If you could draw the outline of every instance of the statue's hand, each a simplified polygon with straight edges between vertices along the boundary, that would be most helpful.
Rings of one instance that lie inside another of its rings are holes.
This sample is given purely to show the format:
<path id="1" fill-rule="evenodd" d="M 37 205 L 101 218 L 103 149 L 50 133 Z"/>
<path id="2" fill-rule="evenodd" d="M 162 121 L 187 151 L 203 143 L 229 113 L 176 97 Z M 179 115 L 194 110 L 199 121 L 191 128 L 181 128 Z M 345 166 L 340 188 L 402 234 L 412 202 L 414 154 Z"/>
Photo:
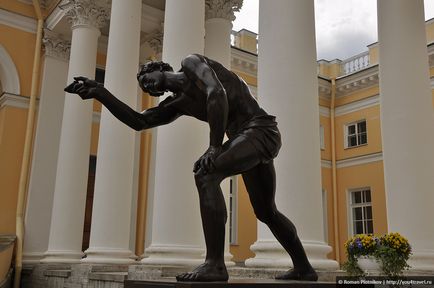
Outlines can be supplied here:
<path id="1" fill-rule="evenodd" d="M 193 172 L 196 173 L 200 172 L 206 174 L 207 174 L 211 172 L 215 169 L 214 161 L 221 152 L 222 148 L 221 146 L 217 147 L 214 146 L 210 146 L 204 154 L 196 161 L 194 165 Z"/>
<path id="2" fill-rule="evenodd" d="M 88 99 L 97 98 L 102 95 L 101 92 L 101 88 L 103 88 L 103 85 L 99 83 L 94 80 L 89 79 L 85 77 L 74 77 L 74 82 L 67 86 L 64 90 L 65 91 L 69 93 L 77 94 L 83 99 Z"/>

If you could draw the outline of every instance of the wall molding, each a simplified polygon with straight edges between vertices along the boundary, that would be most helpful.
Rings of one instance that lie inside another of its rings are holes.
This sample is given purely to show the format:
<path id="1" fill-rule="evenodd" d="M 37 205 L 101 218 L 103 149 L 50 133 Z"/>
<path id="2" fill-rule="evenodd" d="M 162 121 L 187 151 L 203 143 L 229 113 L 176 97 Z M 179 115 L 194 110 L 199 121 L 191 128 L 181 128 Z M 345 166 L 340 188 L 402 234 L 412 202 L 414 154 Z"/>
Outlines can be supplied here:
<path id="1" fill-rule="evenodd" d="M 364 109 L 379 105 L 380 105 L 380 97 L 378 93 L 377 95 L 373 96 L 360 100 L 343 105 L 335 108 L 335 116 L 339 116 L 355 112 Z"/>
<path id="2" fill-rule="evenodd" d="M 319 106 L 319 111 L 320 115 L 325 117 L 329 117 L 331 116 L 330 112 L 330 108 L 322 106 Z"/>
<path id="3" fill-rule="evenodd" d="M 7 11 L 3 9 L 0 9 L 0 24 L 2 24 L 15 28 L 22 30 L 27 32 L 36 34 L 37 26 L 37 22 L 35 19 Z"/>
<path id="4" fill-rule="evenodd" d="M 0 97 L 0 108 L 9 107 L 11 107 L 23 109 L 28 109 L 29 107 L 29 97 L 28 97 L 21 95 L 14 94 L 6 92 L 4 92 Z M 37 106 L 39 102 L 37 98 Z"/>
<path id="5" fill-rule="evenodd" d="M 20 82 L 19 75 L 17 71 L 16 67 L 12 59 L 9 54 L 4 47 L 0 43 L 0 80 L 4 91 L 10 93 L 18 95 L 20 94 Z"/>
<path id="6" fill-rule="evenodd" d="M 28 109 L 29 107 L 29 101 L 30 101 L 29 97 L 24 96 L 22 95 L 18 95 L 10 93 L 4 92 L 4 93 L 0 95 L 0 109 L 1 109 L 5 107 L 11 107 L 23 109 Z M 99 112 L 94 111 L 92 117 L 92 122 L 95 123 L 100 123 L 101 113 Z M 38 108 L 39 104 L 39 99 L 37 99 L 36 102 L 36 108 Z"/>
<path id="7" fill-rule="evenodd" d="M 323 168 L 327 168 L 331 169 L 332 167 L 332 162 L 329 160 L 327 160 L 321 159 L 321 167 Z"/>
<path id="8" fill-rule="evenodd" d="M 366 155 L 350 158 L 337 161 L 336 166 L 337 164 L 337 168 L 342 168 L 372 163 L 374 162 L 383 161 L 383 153 L 381 152 L 377 152 L 379 153 L 374 153 Z"/>

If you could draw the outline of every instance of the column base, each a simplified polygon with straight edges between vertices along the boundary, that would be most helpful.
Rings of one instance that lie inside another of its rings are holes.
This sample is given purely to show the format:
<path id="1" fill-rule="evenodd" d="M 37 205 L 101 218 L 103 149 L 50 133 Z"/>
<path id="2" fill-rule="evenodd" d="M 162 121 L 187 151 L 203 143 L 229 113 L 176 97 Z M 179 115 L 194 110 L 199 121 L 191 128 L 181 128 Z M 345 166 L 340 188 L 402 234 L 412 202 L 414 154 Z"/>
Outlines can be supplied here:
<path id="1" fill-rule="evenodd" d="M 248 267 L 285 268 L 294 266 L 290 257 L 280 244 L 275 240 L 259 240 L 251 246 L 251 250 L 255 253 L 255 257 L 246 260 L 245 265 Z M 332 251 L 332 248 L 323 242 L 315 241 L 301 241 L 311 264 L 315 269 L 324 270 L 331 270 L 331 271 L 339 269 L 339 265 L 337 261 L 333 260 L 327 258 L 327 254 Z"/>
<path id="2" fill-rule="evenodd" d="M 202 264 L 204 261 L 204 249 L 192 246 L 186 246 L 164 245 L 151 245 L 145 251 L 145 253 L 148 257 L 142 259 L 141 262 L 142 264 L 153 265 L 159 265 L 182 266 L 194 266 Z"/>
<path id="3" fill-rule="evenodd" d="M 106 249 L 90 248 L 85 251 L 86 257 L 81 260 L 81 263 L 85 263 L 108 264 L 132 264 L 136 262 L 137 256 L 133 254 L 130 250 L 116 249 Z"/>
<path id="4" fill-rule="evenodd" d="M 40 263 L 43 258 L 44 260 L 45 253 L 41 252 L 32 252 L 30 253 L 24 253 L 23 256 L 23 263 L 26 264 L 35 264 Z"/>
<path id="5" fill-rule="evenodd" d="M 232 267 L 236 265 L 234 261 L 232 261 L 233 255 L 229 252 L 225 252 L 224 254 L 224 258 L 226 267 Z"/>
<path id="6" fill-rule="evenodd" d="M 430 250 L 426 249 L 428 250 L 419 250 L 413 251 L 413 252 L 409 259 L 408 263 L 411 267 L 410 270 L 434 271 L 434 250 Z"/>
<path id="7" fill-rule="evenodd" d="M 81 260 L 85 253 L 74 251 L 50 250 L 44 253 L 44 258 L 39 261 L 42 263 L 80 263 Z"/>

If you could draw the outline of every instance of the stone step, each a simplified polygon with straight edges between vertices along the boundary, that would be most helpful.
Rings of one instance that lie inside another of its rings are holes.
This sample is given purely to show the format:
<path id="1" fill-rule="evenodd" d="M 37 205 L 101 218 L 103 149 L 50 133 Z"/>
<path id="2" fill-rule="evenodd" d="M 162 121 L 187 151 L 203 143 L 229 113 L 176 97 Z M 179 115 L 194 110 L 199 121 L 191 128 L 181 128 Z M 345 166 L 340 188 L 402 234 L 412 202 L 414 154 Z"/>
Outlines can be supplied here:
<path id="1" fill-rule="evenodd" d="M 234 279 L 227 282 L 178 282 L 175 280 L 160 280 L 148 281 L 126 280 L 124 284 L 124 288 L 227 288 L 285 288 L 313 288 L 332 287 L 336 287 L 335 283 L 325 282 L 294 281 L 269 280 L 253 279 Z"/>

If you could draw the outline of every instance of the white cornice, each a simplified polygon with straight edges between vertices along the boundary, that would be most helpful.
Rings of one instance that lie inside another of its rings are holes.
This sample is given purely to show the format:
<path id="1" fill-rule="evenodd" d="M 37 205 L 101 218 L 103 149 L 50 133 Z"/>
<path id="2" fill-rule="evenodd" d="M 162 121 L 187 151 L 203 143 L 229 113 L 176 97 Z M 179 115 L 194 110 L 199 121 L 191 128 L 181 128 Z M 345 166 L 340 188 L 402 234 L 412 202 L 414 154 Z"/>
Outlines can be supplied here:
<path id="1" fill-rule="evenodd" d="M 322 106 L 319 106 L 319 111 L 321 116 L 328 117 L 330 117 L 330 108 Z"/>
<path id="2" fill-rule="evenodd" d="M 4 92 L 0 97 L 0 108 L 2 108 L 6 106 L 8 107 L 12 107 L 24 109 L 28 109 L 29 105 L 29 98 L 21 95 L 18 95 Z M 40 100 L 37 100 L 37 105 L 39 101 Z"/>
<path id="3" fill-rule="evenodd" d="M 0 24 L 3 24 L 9 26 L 28 32 L 32 33 L 36 33 L 37 25 L 37 23 L 35 19 L 14 13 L 1 9 L 0 10 Z"/>
<path id="4" fill-rule="evenodd" d="M 101 118 L 101 112 L 98 112 L 94 111 L 92 115 L 92 122 L 95 123 L 99 123 Z"/>
<path id="5" fill-rule="evenodd" d="M 29 107 L 29 98 L 21 95 L 17 95 L 4 92 L 0 97 L 0 109 L 6 107 L 11 107 L 23 109 L 28 109 Z M 94 111 L 92 117 L 92 122 L 95 123 L 100 123 L 101 113 L 99 112 Z M 38 107 L 39 103 L 39 99 L 37 99 L 36 102 L 36 107 Z"/>
<path id="6" fill-rule="evenodd" d="M 257 58 L 258 56 L 234 47 L 231 47 L 231 70 L 247 74 L 248 75 L 253 77 L 257 77 Z"/>
<path id="7" fill-rule="evenodd" d="M 332 162 L 330 160 L 326 160 L 322 159 L 321 162 L 321 167 L 324 168 L 330 168 L 328 169 L 332 168 Z"/>
<path id="8" fill-rule="evenodd" d="M 329 100 L 331 99 L 331 82 L 321 77 L 318 77 L 318 93 L 319 97 L 324 99 Z"/>
<path id="9" fill-rule="evenodd" d="M 378 65 L 375 65 L 342 77 L 336 79 L 336 97 L 339 98 L 358 90 L 367 88 L 377 86 L 379 82 L 379 72 Z"/>
<path id="10" fill-rule="evenodd" d="M 54 28 L 60 21 L 65 15 L 65 10 L 59 8 L 59 6 L 56 6 L 56 7 L 46 20 L 46 28 L 50 30 L 53 30 Z"/>
<path id="11" fill-rule="evenodd" d="M 379 153 L 375 153 L 347 159 L 337 161 L 337 168 L 343 168 L 353 166 L 366 164 L 381 161 L 383 160 L 383 156 L 382 152 L 377 152 Z"/>
<path id="12" fill-rule="evenodd" d="M 336 107 L 335 111 L 335 115 L 338 116 L 344 115 L 350 113 L 363 109 L 379 105 L 380 103 L 380 97 L 377 93 L 377 95 L 357 101 L 353 102 L 337 107 Z"/>

